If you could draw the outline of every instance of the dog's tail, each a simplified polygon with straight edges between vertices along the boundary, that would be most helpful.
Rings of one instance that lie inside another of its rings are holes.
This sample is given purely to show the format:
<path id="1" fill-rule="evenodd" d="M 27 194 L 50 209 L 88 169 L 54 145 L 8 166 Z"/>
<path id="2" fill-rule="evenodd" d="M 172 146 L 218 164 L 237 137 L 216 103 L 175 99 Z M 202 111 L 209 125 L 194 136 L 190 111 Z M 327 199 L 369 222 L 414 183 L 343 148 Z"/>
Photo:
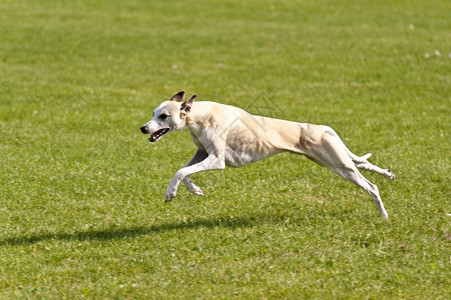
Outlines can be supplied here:
<path id="1" fill-rule="evenodd" d="M 351 152 L 347 149 L 349 155 L 353 161 L 358 163 L 361 162 L 366 162 L 369 157 L 371 157 L 372 153 L 368 153 L 362 156 L 357 156 Z"/>
<path id="2" fill-rule="evenodd" d="M 346 151 L 349 156 L 355 164 L 361 163 L 365 163 L 370 156 L 371 158 L 372 153 L 368 153 L 362 156 L 358 156 L 353 153 L 343 144 Z"/>
<path id="3" fill-rule="evenodd" d="M 352 160 L 355 163 L 362 163 L 366 162 L 368 158 L 373 154 L 369 153 L 368 153 L 362 156 L 358 156 L 351 152 L 343 142 L 336 132 L 331 128 L 328 127 L 328 132 L 333 135 L 337 138 L 339 142 L 345 150 L 348 155 Z"/>

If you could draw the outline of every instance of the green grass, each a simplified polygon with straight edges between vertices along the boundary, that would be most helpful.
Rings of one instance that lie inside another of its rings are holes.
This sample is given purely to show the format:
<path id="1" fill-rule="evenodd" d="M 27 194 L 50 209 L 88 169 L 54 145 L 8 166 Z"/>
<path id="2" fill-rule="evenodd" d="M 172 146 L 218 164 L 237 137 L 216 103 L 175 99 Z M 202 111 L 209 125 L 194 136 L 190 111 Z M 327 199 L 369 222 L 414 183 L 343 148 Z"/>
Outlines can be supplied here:
<path id="1" fill-rule="evenodd" d="M 50 1 L 0 0 L 0 299 L 122 298 L 126 299 L 165 298 L 276 299 L 282 298 L 371 299 L 449 299 L 451 295 L 451 230 L 450 183 L 451 3 L 445 0 L 419 1 L 205 1 Z M 202 198 L 189 194 L 182 185 L 176 198 L 171 204 L 163 204 L 166 187 L 175 172 L 188 161 L 195 149 L 187 132 L 174 133 L 151 145 L 138 128 L 150 119 L 154 107 L 182 88 L 199 96 L 199 100 L 214 100 L 285 119 L 331 125 L 355 154 L 373 153 L 372 163 L 394 170 L 399 180 L 392 182 L 374 174 L 364 174 L 379 186 L 390 220 L 381 219 L 371 198 L 358 188 L 304 158 L 294 155 L 280 155 L 243 168 L 193 175 L 207 196 Z M 258 102 L 248 107 L 260 95 Z"/>

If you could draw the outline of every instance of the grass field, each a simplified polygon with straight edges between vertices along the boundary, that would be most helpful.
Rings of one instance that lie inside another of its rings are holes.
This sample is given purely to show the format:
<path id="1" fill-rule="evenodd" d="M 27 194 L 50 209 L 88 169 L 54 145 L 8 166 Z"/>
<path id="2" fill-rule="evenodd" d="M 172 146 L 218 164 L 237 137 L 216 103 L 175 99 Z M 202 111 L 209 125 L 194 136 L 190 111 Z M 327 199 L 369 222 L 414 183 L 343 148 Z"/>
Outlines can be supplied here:
<path id="1" fill-rule="evenodd" d="M 417 1 L 265 1 L 102 1 L 0 0 L 0 299 L 54 299 L 183 299 L 282 299 L 449 299 L 451 295 L 451 217 L 450 168 L 451 58 L 451 2 L 445 0 Z M 378 186 L 390 219 L 382 219 L 369 195 L 338 176 L 300 156 L 283 154 L 243 168 L 197 174 L 192 177 L 207 195 L 202 198 L 189 194 L 182 185 L 174 202 L 163 204 L 165 190 L 175 172 L 189 160 L 195 149 L 187 132 L 175 133 L 152 145 L 138 128 L 150 119 L 155 106 L 182 89 L 199 95 L 199 100 L 214 100 L 273 117 L 332 126 L 356 155 L 372 152 L 371 162 L 397 173 L 396 183 L 371 173 L 363 174 Z"/>

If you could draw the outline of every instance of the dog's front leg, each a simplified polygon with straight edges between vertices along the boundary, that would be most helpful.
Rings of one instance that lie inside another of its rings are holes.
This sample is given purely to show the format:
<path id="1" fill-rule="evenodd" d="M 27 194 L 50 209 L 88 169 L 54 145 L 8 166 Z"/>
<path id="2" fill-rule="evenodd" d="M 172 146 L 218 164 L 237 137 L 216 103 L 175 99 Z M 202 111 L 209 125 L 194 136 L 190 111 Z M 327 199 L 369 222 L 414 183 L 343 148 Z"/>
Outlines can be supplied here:
<path id="1" fill-rule="evenodd" d="M 184 183 L 189 192 L 193 193 L 194 194 L 200 196 L 204 196 L 204 194 L 201 188 L 195 184 L 194 185 L 194 181 L 188 176 L 186 176 L 183 180 Z"/>
<path id="2" fill-rule="evenodd" d="M 201 188 L 194 184 L 193 180 L 191 180 L 189 176 L 186 176 L 183 180 L 184 183 L 187 189 L 192 193 L 199 196 L 204 196 L 203 192 Z M 191 159 L 185 166 L 186 167 L 193 165 L 202 161 L 208 157 L 208 155 L 206 151 L 202 149 L 198 149 L 195 153 Z"/>
<path id="3" fill-rule="evenodd" d="M 209 154 L 207 158 L 200 162 L 183 168 L 176 172 L 174 177 L 168 187 L 165 197 L 165 202 L 168 202 L 175 198 L 179 184 L 183 179 L 192 174 L 204 171 L 213 170 L 217 170 L 217 169 L 221 170 L 225 168 L 224 156 L 222 155 Z"/>

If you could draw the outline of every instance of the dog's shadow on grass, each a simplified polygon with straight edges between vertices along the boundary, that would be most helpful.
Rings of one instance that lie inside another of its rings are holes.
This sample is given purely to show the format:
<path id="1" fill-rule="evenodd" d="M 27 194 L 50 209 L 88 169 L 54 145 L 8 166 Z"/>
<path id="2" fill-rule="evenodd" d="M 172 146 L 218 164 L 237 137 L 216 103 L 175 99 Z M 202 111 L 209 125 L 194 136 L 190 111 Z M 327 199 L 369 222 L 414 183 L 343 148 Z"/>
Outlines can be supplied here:
<path id="1" fill-rule="evenodd" d="M 69 241 L 73 240 L 78 241 L 96 241 L 115 240 L 127 238 L 132 238 L 141 236 L 167 232 L 177 230 L 188 230 L 202 227 L 214 229 L 218 227 L 227 228 L 239 228 L 252 227 L 264 222 L 267 216 L 254 216 L 250 217 L 220 217 L 213 219 L 199 219 L 185 222 L 171 223 L 165 223 L 158 225 L 154 225 L 124 228 L 113 228 L 102 230 L 97 230 L 69 233 L 46 233 L 29 236 L 19 237 L 13 237 L 0 240 L 0 246 L 28 245 L 46 241 L 65 240 Z M 273 219 L 272 222 L 277 221 Z"/>

